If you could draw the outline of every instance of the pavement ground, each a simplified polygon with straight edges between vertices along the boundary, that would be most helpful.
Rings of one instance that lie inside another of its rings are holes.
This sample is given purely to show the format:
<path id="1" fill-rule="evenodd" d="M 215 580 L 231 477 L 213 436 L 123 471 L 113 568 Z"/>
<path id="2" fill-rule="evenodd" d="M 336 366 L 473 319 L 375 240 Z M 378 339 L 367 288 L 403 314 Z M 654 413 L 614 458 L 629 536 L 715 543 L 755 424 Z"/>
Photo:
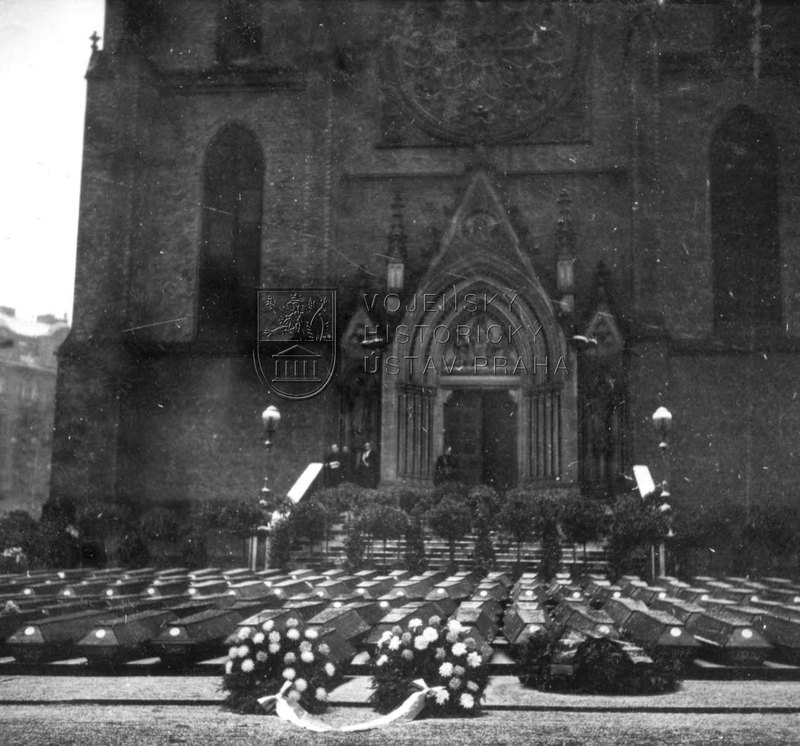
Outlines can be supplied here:
<path id="1" fill-rule="evenodd" d="M 0 743 L 15 746 L 119 744 L 293 744 L 434 744 L 444 746 L 466 744 L 800 744 L 800 682 L 686 680 L 678 692 L 653 696 L 619 697 L 544 693 L 523 688 L 515 677 L 495 676 L 488 687 L 484 713 L 475 719 L 422 719 L 362 733 L 309 733 L 272 716 L 236 715 L 222 709 L 221 677 L 7 676 L 0 678 Z M 332 693 L 332 709 L 322 718 L 334 726 L 363 721 L 378 717 L 365 703 L 370 691 L 368 678 L 358 677 L 347 681 Z"/>

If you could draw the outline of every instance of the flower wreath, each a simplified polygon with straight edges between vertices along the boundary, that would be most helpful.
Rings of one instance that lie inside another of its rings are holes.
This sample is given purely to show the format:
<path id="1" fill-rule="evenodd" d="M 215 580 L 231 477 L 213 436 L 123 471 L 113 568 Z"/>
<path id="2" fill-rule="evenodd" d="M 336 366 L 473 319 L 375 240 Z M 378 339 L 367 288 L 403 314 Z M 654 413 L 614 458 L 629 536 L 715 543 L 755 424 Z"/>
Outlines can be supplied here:
<path id="1" fill-rule="evenodd" d="M 519 678 L 524 685 L 544 691 L 550 690 L 577 693 L 639 695 L 676 691 L 680 687 L 683 671 L 680 661 L 645 650 L 628 641 L 584 634 L 561 625 L 548 625 L 530 636 L 519 654 L 520 671 Z M 554 673 L 550 665 L 566 658 L 570 661 L 571 674 Z M 639 659 L 636 664 L 630 657 L 631 653 Z"/>
<path id="2" fill-rule="evenodd" d="M 324 641 L 320 641 L 318 631 L 313 627 L 303 630 L 298 619 L 290 618 L 283 633 L 276 629 L 273 620 L 264 621 L 259 631 L 246 626 L 238 632 L 236 643 L 229 649 L 222 686 L 227 693 L 225 704 L 232 710 L 243 713 L 264 713 L 258 699 L 284 691 L 287 699 L 303 706 L 308 712 L 319 712 L 325 709 L 329 692 L 338 682 L 338 670 L 330 659 L 330 648 Z"/>
<path id="3" fill-rule="evenodd" d="M 423 679 L 430 688 L 428 695 L 430 710 L 435 716 L 470 716 L 479 713 L 488 679 L 488 663 L 492 652 L 490 646 L 484 645 L 481 649 L 458 620 L 450 620 L 443 626 L 439 617 L 433 615 L 426 626 L 420 618 L 410 619 L 405 632 L 398 626 L 384 633 L 377 644 L 376 658 L 373 665 L 373 693 L 369 700 L 379 712 L 386 712 L 400 705 L 411 690 L 414 680 Z"/>

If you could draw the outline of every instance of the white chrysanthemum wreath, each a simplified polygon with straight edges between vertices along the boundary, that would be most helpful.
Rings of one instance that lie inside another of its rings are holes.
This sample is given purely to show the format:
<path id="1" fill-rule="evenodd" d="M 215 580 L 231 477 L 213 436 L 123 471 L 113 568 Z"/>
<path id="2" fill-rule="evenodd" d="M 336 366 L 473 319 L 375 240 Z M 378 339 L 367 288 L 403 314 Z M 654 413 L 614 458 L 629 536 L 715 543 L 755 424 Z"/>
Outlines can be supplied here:
<path id="1" fill-rule="evenodd" d="M 277 630 L 272 620 L 265 621 L 258 630 L 246 626 L 239 631 L 236 642 L 229 650 L 222 687 L 227 693 L 225 704 L 234 711 L 246 713 L 258 713 L 264 711 L 258 701 L 262 696 L 275 695 L 285 687 L 285 696 L 291 701 L 299 703 L 309 712 L 319 712 L 325 709 L 329 691 L 339 683 L 339 672 L 330 658 L 330 647 L 319 638 L 316 628 L 303 629 L 299 619 L 292 618 L 287 621 L 284 631 Z"/>
<path id="2" fill-rule="evenodd" d="M 481 649 L 458 620 L 450 620 L 443 626 L 439 617 L 430 617 L 427 625 L 420 619 L 410 619 L 405 631 L 398 626 L 385 632 L 378 643 L 373 670 L 373 693 L 370 700 L 378 711 L 387 712 L 398 706 L 408 695 L 415 680 L 423 679 L 430 689 L 429 713 L 438 716 L 471 716 L 479 712 L 489 676 L 488 665 L 492 649 L 486 644 Z"/>

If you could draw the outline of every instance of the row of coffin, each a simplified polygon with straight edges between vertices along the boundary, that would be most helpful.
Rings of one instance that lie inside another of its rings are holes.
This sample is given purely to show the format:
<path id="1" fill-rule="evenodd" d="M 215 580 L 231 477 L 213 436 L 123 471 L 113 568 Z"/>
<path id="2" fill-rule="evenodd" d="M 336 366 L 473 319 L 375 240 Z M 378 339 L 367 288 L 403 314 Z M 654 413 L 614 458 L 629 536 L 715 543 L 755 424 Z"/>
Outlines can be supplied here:
<path id="1" fill-rule="evenodd" d="M 179 568 L 171 570 L 104 571 L 81 577 L 74 573 L 58 573 L 49 578 L 0 578 L 0 600 L 7 608 L 0 616 L 0 646 L 20 664 L 38 664 L 78 656 L 86 659 L 91 666 L 114 665 L 155 655 L 170 669 L 183 668 L 199 660 L 220 655 L 227 639 L 239 625 L 274 617 L 276 625 L 294 616 L 326 638 L 339 661 L 351 660 L 374 644 L 384 628 L 403 621 L 413 608 L 415 615 L 450 617 L 472 592 L 497 620 L 511 584 L 506 574 L 496 572 L 482 579 L 479 573 L 465 572 L 450 576 L 433 571 L 413 576 L 409 571 L 394 571 L 384 576 L 373 570 L 347 575 L 341 569 L 322 572 L 299 570 L 285 575 L 273 570 L 253 573 L 246 570 L 219 571 L 213 568 L 191 573 Z M 468 603 L 461 612 L 469 616 Z"/>
<path id="2" fill-rule="evenodd" d="M 625 576 L 614 586 L 600 576 L 586 576 L 580 585 L 565 582 L 550 597 L 558 603 L 552 618 L 587 633 L 631 640 L 653 655 L 668 655 L 683 660 L 699 658 L 735 666 L 761 666 L 768 660 L 791 665 L 800 663 L 800 589 L 787 579 L 769 578 L 759 583 L 745 578 L 728 578 L 721 580 L 708 577 L 696 577 L 689 583 L 666 577 L 651 585 L 635 577 Z"/>
<path id="3" fill-rule="evenodd" d="M 693 585 L 664 577 L 656 587 L 630 576 L 613 585 L 601 576 L 587 575 L 578 583 L 563 575 L 546 584 L 535 575 L 523 574 L 513 586 L 507 573 L 429 572 L 413 576 L 406 570 L 382 575 L 372 570 L 349 575 L 340 570 L 291 572 L 206 569 L 192 573 L 184 569 L 127 571 L 119 569 L 92 572 L 74 571 L 45 575 L 0 577 L 0 645 L 14 660 L 5 665 L 25 666 L 70 658 L 84 658 L 90 667 L 119 667 L 127 662 L 158 658 L 167 670 L 184 669 L 198 661 L 224 655 L 227 640 L 243 626 L 254 627 L 271 618 L 278 629 L 292 616 L 317 630 L 327 640 L 337 661 L 347 663 L 351 673 L 366 672 L 375 643 L 386 629 L 405 624 L 413 617 L 457 618 L 478 642 L 495 645 L 494 670 L 508 672 L 531 635 L 558 623 L 583 634 L 631 641 L 651 655 L 668 655 L 683 661 L 698 658 L 716 658 L 733 665 L 761 665 L 766 659 L 800 663 L 800 592 L 788 580 L 775 578 L 756 583 L 743 579 L 698 578 Z"/>

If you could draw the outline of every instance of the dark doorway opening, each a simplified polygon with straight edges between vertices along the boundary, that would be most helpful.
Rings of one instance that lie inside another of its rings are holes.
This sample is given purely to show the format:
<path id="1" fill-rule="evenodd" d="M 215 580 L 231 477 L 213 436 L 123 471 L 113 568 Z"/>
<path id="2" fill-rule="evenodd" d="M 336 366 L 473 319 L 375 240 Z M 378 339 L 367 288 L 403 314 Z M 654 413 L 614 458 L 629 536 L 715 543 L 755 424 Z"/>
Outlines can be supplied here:
<path id="1" fill-rule="evenodd" d="M 517 484 L 517 409 L 516 404 L 507 390 L 468 389 L 453 392 L 445 406 L 445 447 L 451 446 L 455 459 L 458 481 L 468 484 L 485 483 L 501 491 Z"/>

